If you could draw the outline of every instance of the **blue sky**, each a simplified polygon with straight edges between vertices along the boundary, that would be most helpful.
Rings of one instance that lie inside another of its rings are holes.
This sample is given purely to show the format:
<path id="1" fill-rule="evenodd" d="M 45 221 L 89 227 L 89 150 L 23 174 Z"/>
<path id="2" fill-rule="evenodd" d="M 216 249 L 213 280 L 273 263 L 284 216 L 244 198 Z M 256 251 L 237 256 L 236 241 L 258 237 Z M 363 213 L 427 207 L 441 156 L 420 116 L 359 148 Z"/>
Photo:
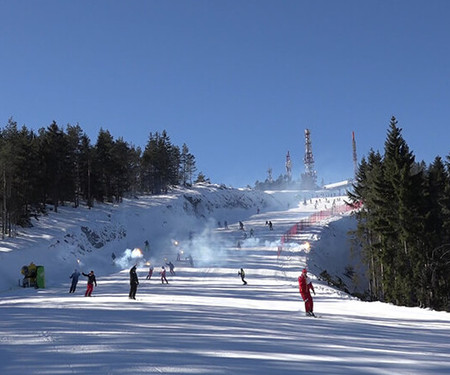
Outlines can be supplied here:
<path id="1" fill-rule="evenodd" d="M 120 1 L 0 0 L 0 126 L 5 126 L 9 118 L 34 130 L 48 126 L 54 119 L 60 126 L 79 124 L 95 144 L 100 127 L 109 130 L 115 139 L 121 137 L 132 145 L 144 147 L 151 132 L 166 130 L 174 144 L 181 146 L 185 142 L 196 158 L 197 168 L 214 182 L 239 187 L 265 180 L 268 168 L 272 168 L 275 179 L 284 172 L 285 154 L 290 150 L 295 178 L 304 171 L 304 128 L 310 128 L 318 180 L 327 183 L 351 177 L 353 170 L 351 134 L 355 130 L 359 159 L 372 148 L 382 152 L 391 115 L 396 116 L 406 141 L 418 160 L 430 163 L 437 156 L 445 157 L 450 151 L 450 50 L 447 45 L 450 38 L 450 1 L 434 0 L 361 1 L 357 0 L 327 1 L 187 1 Z"/>

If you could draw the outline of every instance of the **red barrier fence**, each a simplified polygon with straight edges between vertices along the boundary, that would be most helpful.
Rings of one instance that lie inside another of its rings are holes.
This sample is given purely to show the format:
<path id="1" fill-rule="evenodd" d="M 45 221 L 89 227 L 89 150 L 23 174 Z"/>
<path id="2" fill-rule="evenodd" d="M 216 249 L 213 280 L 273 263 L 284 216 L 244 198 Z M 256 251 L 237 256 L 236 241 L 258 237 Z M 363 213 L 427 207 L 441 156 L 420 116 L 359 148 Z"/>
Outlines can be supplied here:
<path id="1" fill-rule="evenodd" d="M 334 206 L 328 210 L 324 210 L 317 212 L 313 214 L 307 218 L 301 220 L 295 224 L 286 232 L 282 235 L 281 240 L 281 245 L 282 245 L 301 233 L 303 229 L 314 224 L 318 223 L 322 221 L 341 214 L 360 208 L 363 205 L 361 204 L 351 206 L 347 204 L 342 204 L 344 205 Z M 278 248 L 278 255 L 280 255 L 282 249 Z"/>

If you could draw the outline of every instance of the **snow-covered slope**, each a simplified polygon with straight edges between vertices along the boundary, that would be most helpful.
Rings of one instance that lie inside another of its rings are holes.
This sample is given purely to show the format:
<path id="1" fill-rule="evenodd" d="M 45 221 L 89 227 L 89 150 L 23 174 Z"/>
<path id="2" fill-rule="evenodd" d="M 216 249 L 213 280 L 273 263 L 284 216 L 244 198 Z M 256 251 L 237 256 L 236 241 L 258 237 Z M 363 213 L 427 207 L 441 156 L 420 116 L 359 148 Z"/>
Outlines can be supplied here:
<path id="1" fill-rule="evenodd" d="M 125 255 L 125 251 L 137 248 L 145 251 L 145 241 L 148 241 L 152 256 L 172 250 L 174 240 L 187 239 L 198 231 L 203 232 L 215 227 L 227 220 L 231 223 L 245 219 L 258 210 L 277 209 L 281 204 L 271 195 L 257 191 L 242 189 L 230 189 L 217 185 L 205 185 L 199 184 L 193 189 L 175 189 L 166 195 L 152 196 L 142 196 L 124 200 L 120 205 L 112 204 L 98 205 L 91 209 L 84 207 L 74 208 L 70 206 L 59 207 L 57 214 L 51 212 L 32 221 L 33 227 L 24 229 L 16 228 L 14 238 L 7 238 L 0 242 L 0 261 L 12 267 L 5 267 L 0 274 L 0 291 L 17 287 L 21 267 L 32 262 L 38 265 L 44 265 L 48 286 L 60 285 L 75 268 L 95 267 L 100 275 L 119 270 L 119 266 L 129 266 L 121 262 L 113 267 L 111 256 L 113 252 L 119 259 Z M 145 256 L 150 257 L 148 251 Z"/>
<path id="2" fill-rule="evenodd" d="M 338 274 L 352 263 L 344 233 L 355 224 L 348 216 L 331 218 L 304 229 L 294 242 L 281 244 L 280 237 L 298 221 L 323 208 L 325 202 L 311 199 L 307 205 L 299 196 L 286 200 L 259 192 L 224 189 L 217 186 L 201 186 L 194 189 L 174 191 L 165 196 L 125 200 L 121 205 L 99 205 L 90 210 L 65 207 L 34 222 L 34 227 L 17 233 L 17 238 L 1 241 L 0 356 L 0 374 L 197 374 L 386 374 L 446 374 L 450 372 L 450 318 L 448 313 L 360 301 L 318 279 L 318 274 L 324 270 Z M 305 265 L 311 270 L 316 292 L 315 311 L 321 318 L 306 318 L 298 290 L 297 277 Z M 20 268 L 31 261 L 45 266 L 47 289 L 19 288 Z M 69 276 L 75 266 L 85 272 L 95 269 L 98 283 L 92 298 L 84 297 L 86 278 L 81 278 L 76 294 L 69 294 Z M 130 265 L 137 262 L 140 281 L 136 301 L 128 299 Z M 174 262 L 176 275 L 168 275 L 169 285 L 162 285 L 158 277 L 159 268 L 169 261 Z M 248 285 L 244 286 L 237 274 L 240 267 L 246 270 Z M 156 268 L 153 278 L 146 281 L 148 261 Z M 194 268 L 185 259 L 185 255 L 193 255 Z M 243 222 L 246 231 L 239 230 L 238 220 Z M 273 222 L 273 230 L 269 230 L 268 221 Z M 114 251 L 117 257 L 113 263 L 111 255 Z"/>

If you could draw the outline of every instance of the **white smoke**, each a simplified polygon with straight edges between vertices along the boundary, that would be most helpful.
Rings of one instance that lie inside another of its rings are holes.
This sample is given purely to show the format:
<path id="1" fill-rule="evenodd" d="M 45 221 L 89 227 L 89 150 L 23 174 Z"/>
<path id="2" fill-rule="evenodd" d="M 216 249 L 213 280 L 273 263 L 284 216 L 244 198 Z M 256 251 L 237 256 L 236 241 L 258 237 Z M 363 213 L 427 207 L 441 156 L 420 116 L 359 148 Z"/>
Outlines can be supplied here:
<path id="1" fill-rule="evenodd" d="M 135 249 L 126 249 L 121 257 L 115 259 L 115 264 L 119 266 L 123 269 L 128 268 L 133 265 L 139 263 L 139 261 L 143 259 L 143 255 L 142 250 L 138 248 L 133 248 Z"/>
<path id="2" fill-rule="evenodd" d="M 182 247 L 183 253 L 186 257 L 191 256 L 193 257 L 195 266 L 205 266 L 220 265 L 226 255 L 227 249 L 234 245 L 220 237 L 215 232 L 214 224 L 212 220 L 202 231 L 201 233 L 193 235 L 186 245 Z"/>

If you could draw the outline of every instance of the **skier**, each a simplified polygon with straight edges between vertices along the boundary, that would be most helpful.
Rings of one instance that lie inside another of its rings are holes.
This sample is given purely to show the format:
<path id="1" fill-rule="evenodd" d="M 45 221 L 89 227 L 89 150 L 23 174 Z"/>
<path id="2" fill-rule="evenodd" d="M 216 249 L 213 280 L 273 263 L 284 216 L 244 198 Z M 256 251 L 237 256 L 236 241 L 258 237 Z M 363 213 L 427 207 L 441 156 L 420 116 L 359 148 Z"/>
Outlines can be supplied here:
<path id="1" fill-rule="evenodd" d="M 130 273 L 130 286 L 129 299 L 136 299 L 137 286 L 139 285 L 138 277 L 136 271 L 136 265 L 134 265 L 130 270 L 129 275 Z"/>
<path id="2" fill-rule="evenodd" d="M 76 268 L 73 273 L 72 273 L 70 277 L 72 280 L 71 286 L 69 292 L 70 293 L 74 293 L 76 290 L 76 288 L 80 274 Z"/>
<path id="3" fill-rule="evenodd" d="M 162 285 L 164 282 L 165 281 L 168 285 L 168 282 L 166 278 L 166 271 L 164 266 L 163 265 L 161 272 L 160 271 Z"/>
<path id="4" fill-rule="evenodd" d="M 147 276 L 146 275 L 146 280 L 150 280 L 152 276 L 153 272 L 153 267 L 150 267 L 149 270 L 149 272 Z"/>
<path id="5" fill-rule="evenodd" d="M 245 272 L 242 267 L 239 272 L 238 270 L 238 275 L 240 276 L 242 281 L 243 281 L 243 285 L 247 285 L 247 282 L 245 280 Z"/>
<path id="6" fill-rule="evenodd" d="M 175 265 L 171 262 L 165 264 L 168 265 L 170 270 L 170 274 L 172 275 L 175 275 L 174 266 Z"/>
<path id="7" fill-rule="evenodd" d="M 311 316 L 315 317 L 314 313 L 313 312 L 313 300 L 310 291 L 311 289 L 315 296 L 315 291 L 313 286 L 312 283 L 307 276 L 307 270 L 306 268 L 302 270 L 302 274 L 300 275 L 298 279 L 299 285 L 299 290 L 303 300 L 304 300 L 305 304 L 306 317 L 307 316 Z"/>
<path id="8" fill-rule="evenodd" d="M 85 297 L 89 296 L 90 298 L 93 291 L 94 285 L 94 283 L 97 288 L 97 284 L 95 275 L 93 270 L 91 270 L 88 275 L 83 272 L 82 275 L 88 277 L 87 288 L 85 293 Z"/>

